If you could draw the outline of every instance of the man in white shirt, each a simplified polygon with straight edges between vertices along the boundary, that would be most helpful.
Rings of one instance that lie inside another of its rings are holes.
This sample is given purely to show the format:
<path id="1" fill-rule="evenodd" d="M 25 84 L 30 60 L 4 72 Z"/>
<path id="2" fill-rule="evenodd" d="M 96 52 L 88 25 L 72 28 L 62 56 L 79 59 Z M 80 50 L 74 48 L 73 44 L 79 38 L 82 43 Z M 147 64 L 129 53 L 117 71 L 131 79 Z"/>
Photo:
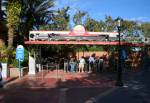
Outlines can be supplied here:
<path id="1" fill-rule="evenodd" d="M 79 72 L 84 72 L 85 60 L 83 56 L 82 56 L 80 60 L 79 61 Z"/>

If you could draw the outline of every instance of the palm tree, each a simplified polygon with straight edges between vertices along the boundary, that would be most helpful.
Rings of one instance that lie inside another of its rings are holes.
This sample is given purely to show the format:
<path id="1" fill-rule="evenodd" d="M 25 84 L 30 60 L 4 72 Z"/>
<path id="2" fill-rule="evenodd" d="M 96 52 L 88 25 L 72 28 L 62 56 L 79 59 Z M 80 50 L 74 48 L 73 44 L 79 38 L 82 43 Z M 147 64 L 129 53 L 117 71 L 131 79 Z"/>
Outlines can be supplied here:
<path id="1" fill-rule="evenodd" d="M 59 9 L 56 11 L 55 12 L 52 17 L 52 23 L 50 25 L 52 30 L 65 30 L 69 29 L 69 28 L 70 14 L 69 16 L 68 12 L 70 8 L 68 6 L 66 7 L 65 7 L 61 9 Z"/>
<path id="2" fill-rule="evenodd" d="M 38 30 L 40 25 L 47 24 L 49 22 L 50 22 L 52 14 L 53 14 L 53 10 L 50 10 L 50 7 L 51 9 L 54 5 L 54 4 L 53 0 L 23 0 L 22 6 L 23 4 L 23 10 L 21 14 L 21 18 L 20 29 L 21 33 L 25 35 L 27 37 L 29 31 L 33 29 L 34 29 Z M 27 29 L 24 29 L 25 28 Z"/>
<path id="3" fill-rule="evenodd" d="M 7 50 L 8 50 L 7 54 L 8 58 L 8 63 L 11 63 L 12 54 L 13 52 L 12 53 L 13 48 L 13 44 L 15 31 L 18 25 L 19 25 L 20 19 L 20 15 L 22 8 L 21 2 L 17 0 L 11 0 L 13 1 L 9 1 L 8 4 L 6 12 L 7 16 L 6 21 L 7 21 L 8 35 L 8 45 Z"/>
<path id="4" fill-rule="evenodd" d="M 105 27 L 107 31 L 111 32 L 114 31 L 115 27 L 115 20 L 110 16 L 106 16 L 105 19 L 105 26 L 107 27 Z"/>
<path id="5" fill-rule="evenodd" d="M 102 21 L 99 21 L 92 19 L 89 15 L 86 19 L 84 24 L 87 30 L 90 31 L 96 31 L 94 32 L 102 31 L 102 29 L 105 25 L 106 24 Z"/>
<path id="6" fill-rule="evenodd" d="M 20 15 L 22 8 L 22 6 L 20 2 L 16 0 L 11 0 L 13 1 L 9 1 L 7 10 L 6 14 L 7 12 L 7 19 L 5 20 L 7 20 L 8 34 L 8 50 L 12 49 L 13 47 L 13 42 L 15 30 L 18 25 L 20 21 Z"/>
<path id="7" fill-rule="evenodd" d="M 86 16 L 87 12 L 81 11 L 79 9 L 73 17 L 73 22 L 77 25 L 82 25 L 83 23 L 83 21 L 82 21 L 85 16 Z"/>

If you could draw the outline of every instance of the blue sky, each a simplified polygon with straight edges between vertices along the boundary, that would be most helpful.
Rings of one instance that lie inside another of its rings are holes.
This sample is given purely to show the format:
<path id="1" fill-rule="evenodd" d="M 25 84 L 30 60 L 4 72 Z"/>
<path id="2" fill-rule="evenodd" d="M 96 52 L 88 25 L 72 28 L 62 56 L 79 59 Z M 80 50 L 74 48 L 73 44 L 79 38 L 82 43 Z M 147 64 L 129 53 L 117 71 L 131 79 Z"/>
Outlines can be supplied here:
<path id="1" fill-rule="evenodd" d="M 146 22 L 150 22 L 150 0 L 55 0 L 56 4 L 56 8 L 61 8 L 65 6 L 70 6 L 71 8 L 69 12 L 70 14 L 74 14 L 78 9 L 83 11 L 87 11 L 91 17 L 97 20 L 104 20 L 105 16 L 108 15 L 112 16 L 113 18 L 117 18 L 118 16 L 123 18 L 124 19 L 138 21 Z"/>

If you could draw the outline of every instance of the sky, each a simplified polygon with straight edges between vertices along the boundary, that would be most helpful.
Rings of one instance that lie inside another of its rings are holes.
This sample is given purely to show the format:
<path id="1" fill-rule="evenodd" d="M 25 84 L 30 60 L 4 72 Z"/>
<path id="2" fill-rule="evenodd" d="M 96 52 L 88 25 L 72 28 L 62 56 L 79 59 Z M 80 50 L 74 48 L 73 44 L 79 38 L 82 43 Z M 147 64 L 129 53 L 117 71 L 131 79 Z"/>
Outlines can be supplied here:
<path id="1" fill-rule="evenodd" d="M 109 15 L 113 17 L 114 18 L 120 17 L 126 20 L 132 20 L 142 22 L 150 22 L 150 0 L 55 0 L 55 3 L 56 7 L 54 8 L 61 8 L 66 6 L 70 6 L 71 8 L 69 12 L 71 15 L 76 14 L 74 13 L 78 10 L 89 12 L 88 13 L 90 16 L 91 17 L 97 20 L 104 20 L 106 15 L 108 16 Z"/>

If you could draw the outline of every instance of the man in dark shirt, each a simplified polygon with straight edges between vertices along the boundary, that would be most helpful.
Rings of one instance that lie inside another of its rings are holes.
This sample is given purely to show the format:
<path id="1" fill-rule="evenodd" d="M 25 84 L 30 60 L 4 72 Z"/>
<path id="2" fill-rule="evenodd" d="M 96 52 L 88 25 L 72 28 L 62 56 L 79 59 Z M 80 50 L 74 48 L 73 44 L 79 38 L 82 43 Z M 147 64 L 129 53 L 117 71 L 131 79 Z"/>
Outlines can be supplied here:
<path id="1" fill-rule="evenodd" d="M 64 58 L 64 72 L 68 72 L 69 66 L 69 62 L 67 58 Z"/>

